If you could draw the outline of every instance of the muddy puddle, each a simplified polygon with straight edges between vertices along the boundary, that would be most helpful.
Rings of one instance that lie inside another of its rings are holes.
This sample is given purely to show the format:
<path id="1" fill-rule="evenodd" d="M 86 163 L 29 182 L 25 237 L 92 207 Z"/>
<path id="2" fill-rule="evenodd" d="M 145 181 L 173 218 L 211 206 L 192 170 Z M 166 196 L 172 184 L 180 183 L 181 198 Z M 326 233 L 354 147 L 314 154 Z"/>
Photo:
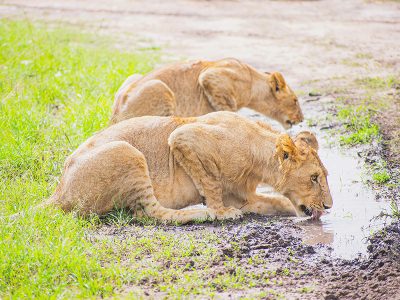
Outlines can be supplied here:
<path id="1" fill-rule="evenodd" d="M 315 127 L 309 128 L 304 122 L 288 131 L 292 135 L 304 130 L 309 130 L 317 135 L 320 147 L 319 156 L 329 172 L 328 180 L 334 203 L 333 208 L 318 221 L 301 218 L 295 218 L 295 222 L 304 230 L 303 243 L 311 245 L 322 244 L 329 245 L 332 249 L 332 255 L 337 258 L 350 259 L 367 254 L 367 236 L 383 227 L 385 221 L 381 219 L 374 219 L 380 212 L 389 210 L 389 204 L 384 201 L 377 201 L 373 190 L 365 184 L 365 170 L 361 161 L 357 154 L 358 149 L 344 149 L 332 144 L 332 138 L 324 131 L 319 130 Z M 249 110 L 242 110 L 241 113 L 254 119 L 267 120 L 261 116 Z M 271 190 L 267 187 L 260 187 L 258 192 L 270 194 Z M 322 106 L 320 112 L 316 111 L 314 106 L 312 115 L 322 113 Z M 302 110 L 310 112 L 305 104 Z M 277 124 L 272 121 L 268 120 L 269 123 Z M 306 118 L 311 116 L 306 114 Z"/>
<path id="2" fill-rule="evenodd" d="M 387 202 L 380 202 L 376 201 L 374 192 L 366 186 L 362 181 L 362 168 L 358 160 L 351 151 L 345 151 L 335 148 L 327 148 L 326 145 L 321 145 L 320 156 L 329 172 L 328 178 L 332 196 L 334 201 L 334 205 L 328 214 L 322 216 L 320 222 L 310 221 L 301 221 L 297 224 L 306 232 L 303 239 L 304 243 L 313 245 L 318 243 L 327 244 L 331 246 L 333 250 L 332 254 L 337 257 L 348 259 L 354 258 L 360 254 L 363 255 L 367 253 L 367 246 L 366 239 L 372 232 L 377 230 L 383 226 L 383 220 L 370 221 L 383 210 L 389 209 Z"/>

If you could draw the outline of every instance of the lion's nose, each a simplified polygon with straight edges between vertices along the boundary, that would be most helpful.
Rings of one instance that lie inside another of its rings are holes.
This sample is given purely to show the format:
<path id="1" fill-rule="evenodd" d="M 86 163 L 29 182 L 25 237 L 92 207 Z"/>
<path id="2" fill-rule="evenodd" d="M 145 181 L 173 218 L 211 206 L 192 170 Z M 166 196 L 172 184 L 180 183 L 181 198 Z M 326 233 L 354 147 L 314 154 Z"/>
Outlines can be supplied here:
<path id="1" fill-rule="evenodd" d="M 297 117 L 299 122 L 305 121 L 304 120 L 304 116 L 302 112 L 300 112 Z"/>
<path id="2" fill-rule="evenodd" d="M 333 206 L 331 206 L 324 204 L 323 205 L 324 209 L 329 209 Z"/>

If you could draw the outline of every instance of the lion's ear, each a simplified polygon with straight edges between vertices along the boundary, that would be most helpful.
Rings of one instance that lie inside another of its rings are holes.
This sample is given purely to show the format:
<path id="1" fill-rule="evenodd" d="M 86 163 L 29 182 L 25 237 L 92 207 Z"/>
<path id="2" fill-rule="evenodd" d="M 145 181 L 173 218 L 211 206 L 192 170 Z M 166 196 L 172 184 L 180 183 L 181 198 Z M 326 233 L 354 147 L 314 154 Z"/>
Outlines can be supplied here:
<path id="1" fill-rule="evenodd" d="M 275 93 L 279 91 L 284 89 L 286 87 L 286 83 L 281 73 L 277 72 L 272 72 L 269 79 L 269 84 L 273 93 Z"/>
<path id="2" fill-rule="evenodd" d="M 319 145 L 315 135 L 312 133 L 308 131 L 303 131 L 299 133 L 298 133 L 295 138 L 295 144 L 298 145 L 301 143 L 305 143 L 315 150 L 316 151 L 318 151 L 319 147 Z"/>
<path id="3" fill-rule="evenodd" d="M 275 155 L 278 159 L 281 165 L 286 164 L 290 162 L 297 162 L 298 158 L 298 151 L 295 144 L 288 134 L 282 134 L 277 138 L 276 143 L 276 150 Z"/>

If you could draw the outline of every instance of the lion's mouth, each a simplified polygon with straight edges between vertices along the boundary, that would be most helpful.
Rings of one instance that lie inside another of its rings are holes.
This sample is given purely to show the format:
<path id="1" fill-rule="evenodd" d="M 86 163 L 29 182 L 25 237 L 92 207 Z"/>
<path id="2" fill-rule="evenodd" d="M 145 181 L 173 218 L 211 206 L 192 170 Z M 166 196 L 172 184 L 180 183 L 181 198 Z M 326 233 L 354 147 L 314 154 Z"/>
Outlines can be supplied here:
<path id="1" fill-rule="evenodd" d="M 305 205 L 300 205 L 299 207 L 304 214 L 308 216 L 312 217 L 312 219 L 317 220 L 323 215 L 323 211 L 318 210 L 306 207 Z"/>
<path id="2" fill-rule="evenodd" d="M 295 123 L 290 120 L 286 120 L 285 123 L 286 126 L 284 126 L 288 129 L 291 128 L 294 124 Z"/>

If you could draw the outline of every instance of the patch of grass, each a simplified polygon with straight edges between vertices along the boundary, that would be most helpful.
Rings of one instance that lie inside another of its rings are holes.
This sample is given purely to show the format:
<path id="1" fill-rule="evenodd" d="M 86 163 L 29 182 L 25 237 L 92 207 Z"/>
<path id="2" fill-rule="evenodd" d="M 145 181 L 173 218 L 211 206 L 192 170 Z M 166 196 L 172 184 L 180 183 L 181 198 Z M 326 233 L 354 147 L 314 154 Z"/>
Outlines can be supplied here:
<path id="1" fill-rule="evenodd" d="M 370 112 L 368 110 L 365 106 L 353 107 L 354 106 L 350 106 L 342 108 L 338 112 L 338 117 L 344 124 L 347 133 L 341 136 L 340 139 L 341 144 L 348 145 L 364 144 L 371 142 L 374 138 L 378 136 L 379 132 L 379 127 L 375 124 L 371 122 Z"/>
<path id="2" fill-rule="evenodd" d="M 303 287 L 299 289 L 300 293 L 304 293 L 303 294 L 312 292 L 314 289 L 311 287 Z"/>
<path id="3" fill-rule="evenodd" d="M 398 204 L 395 199 L 392 199 L 390 203 L 390 205 L 392 216 L 393 218 L 400 219 L 400 209 L 398 205 Z"/>
<path id="4" fill-rule="evenodd" d="M 392 75 L 385 78 L 383 77 L 368 77 L 356 79 L 356 84 L 359 85 L 363 86 L 370 89 L 381 89 L 390 88 L 399 83 L 399 79 L 396 76 Z"/>
<path id="5" fill-rule="evenodd" d="M 341 62 L 342 64 L 352 67 L 361 67 L 364 65 L 359 62 L 349 58 L 345 58 L 347 59 L 342 59 Z"/>
<path id="6" fill-rule="evenodd" d="M 253 257 L 252 264 L 242 266 L 240 258 L 227 257 L 218 252 L 218 245 L 222 243 L 216 235 L 207 230 L 190 232 L 168 230 L 153 219 L 143 218 L 133 220 L 132 216 L 127 210 L 115 210 L 103 218 L 95 216 L 83 220 L 73 214 L 65 214 L 58 210 L 50 208 L 33 212 L 28 209 L 46 198 L 53 192 L 66 157 L 83 141 L 108 123 L 114 93 L 127 76 L 133 73 L 147 73 L 157 59 L 157 53 L 122 53 L 109 47 L 101 39 L 60 28 L 49 29 L 42 24 L 34 24 L 23 21 L 0 20 L 0 194 L 0 216 L 8 215 L 21 211 L 25 212 L 14 221 L 0 217 L 0 298 L 68 298 L 144 297 L 143 288 L 158 297 L 183 298 L 195 295 L 213 296 L 218 292 L 229 290 L 246 290 L 254 286 L 269 287 L 279 283 L 274 277 L 277 272 L 269 270 L 267 260 Z M 238 243 L 232 242 L 232 247 L 237 253 L 240 249 Z M 221 267 L 223 273 L 214 273 L 216 264 Z M 269 288 L 268 295 L 281 296 Z M 256 274 L 254 263 L 261 272 Z"/>
<path id="7" fill-rule="evenodd" d="M 112 295 L 114 288 L 123 278 L 117 273 L 120 268 L 118 263 L 112 268 L 103 268 L 99 262 L 98 250 L 85 239 L 84 232 L 89 223 L 71 215 L 65 215 L 56 211 L 47 211 L 20 217 L 14 222 L 1 221 L 0 228 L 1 239 L 0 244 L 0 296 L 7 298 L 31 298 L 56 296 L 61 298 L 103 296 Z"/>
<path id="8" fill-rule="evenodd" d="M 389 181 L 391 177 L 387 171 L 388 170 L 382 170 L 384 171 L 380 171 L 373 174 L 372 177 L 374 181 L 375 182 L 379 184 L 383 184 Z"/>
<path id="9" fill-rule="evenodd" d="M 369 53 L 358 53 L 354 56 L 358 59 L 373 59 L 373 55 Z"/>
<path id="10" fill-rule="evenodd" d="M 322 94 L 323 93 L 319 90 L 317 89 L 313 89 L 309 91 L 308 95 L 311 96 L 321 96 Z"/>
<path id="11" fill-rule="evenodd" d="M 34 24 L 24 21 L 10 21 L 2 19 L 0 23 L 0 150 L 0 215 L 8 215 L 28 208 L 48 197 L 53 191 L 66 156 L 84 140 L 107 124 L 114 93 L 129 74 L 148 72 L 157 58 L 156 54 L 149 55 L 121 53 L 111 48 L 104 47 L 99 38 L 59 28 L 50 29 L 41 24 Z M 28 213 L 12 222 L 5 218 L 0 220 L 0 298 L 21 298 L 52 297 L 56 298 L 91 297 L 104 297 L 112 294 L 127 281 L 129 270 L 121 266 L 115 257 L 103 256 L 103 249 L 93 246 L 85 237 L 85 231 L 96 223 L 79 219 L 72 214 L 65 215 L 55 210 L 35 213 Z M 108 261 L 113 261 L 112 265 L 102 264 Z"/>
<path id="12" fill-rule="evenodd" d="M 106 215 L 102 220 L 105 224 L 117 226 L 115 227 L 122 227 L 126 226 L 130 224 L 134 221 L 134 217 L 130 211 L 125 209 L 115 209 Z"/>
<path id="13" fill-rule="evenodd" d="M 387 183 L 391 180 L 391 176 L 388 170 L 388 166 L 387 162 L 383 159 L 380 159 L 370 164 L 369 169 L 369 173 L 371 174 L 373 182 L 377 184 L 384 184 L 389 187 L 389 183 Z"/>

